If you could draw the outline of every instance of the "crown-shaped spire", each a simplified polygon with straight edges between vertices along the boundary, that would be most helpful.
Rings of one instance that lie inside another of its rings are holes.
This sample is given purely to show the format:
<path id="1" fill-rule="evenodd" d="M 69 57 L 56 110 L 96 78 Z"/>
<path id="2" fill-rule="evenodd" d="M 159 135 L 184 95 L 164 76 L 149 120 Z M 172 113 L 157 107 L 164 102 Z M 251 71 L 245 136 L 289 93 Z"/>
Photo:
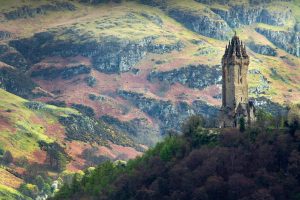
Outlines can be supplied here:
<path id="1" fill-rule="evenodd" d="M 245 46 L 242 41 L 241 41 L 237 35 L 236 30 L 235 33 L 231 40 L 226 48 L 225 52 L 224 57 L 232 57 L 230 56 L 242 57 L 247 58 L 248 57 Z"/>

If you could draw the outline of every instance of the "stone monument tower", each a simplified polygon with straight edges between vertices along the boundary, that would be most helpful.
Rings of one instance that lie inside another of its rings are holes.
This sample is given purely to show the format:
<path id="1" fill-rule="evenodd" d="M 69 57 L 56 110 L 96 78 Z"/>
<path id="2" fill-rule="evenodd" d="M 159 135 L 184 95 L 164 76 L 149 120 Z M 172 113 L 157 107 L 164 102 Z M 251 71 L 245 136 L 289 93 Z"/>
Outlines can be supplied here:
<path id="1" fill-rule="evenodd" d="M 220 127 L 238 127 L 240 119 L 244 118 L 246 125 L 250 126 L 253 121 L 255 121 L 255 110 L 253 102 L 249 102 L 248 97 L 248 88 L 247 75 L 249 63 L 249 57 L 247 54 L 245 45 L 243 43 L 235 33 L 234 37 L 229 41 L 229 45 L 227 46 L 224 54 L 222 60 L 222 105 L 220 117 Z"/>

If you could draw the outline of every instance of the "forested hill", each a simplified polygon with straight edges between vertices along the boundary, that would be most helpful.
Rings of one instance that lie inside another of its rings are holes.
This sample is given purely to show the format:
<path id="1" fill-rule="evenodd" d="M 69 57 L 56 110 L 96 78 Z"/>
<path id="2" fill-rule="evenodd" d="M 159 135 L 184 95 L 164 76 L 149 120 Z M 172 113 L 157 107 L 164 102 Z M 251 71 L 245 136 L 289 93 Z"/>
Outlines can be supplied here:
<path id="1" fill-rule="evenodd" d="M 87 169 L 84 175 L 80 174 L 75 175 L 73 181 L 63 186 L 54 199 L 58 200 L 63 199 L 137 200 L 267 200 L 298 200 L 300 196 L 300 133 L 299 118 L 290 122 L 285 128 L 274 128 L 274 124 L 264 124 L 267 120 L 263 119 L 264 123 L 258 123 L 255 127 L 244 130 L 228 129 L 219 130 L 202 128 L 203 120 L 199 117 L 191 117 L 183 126 L 183 136 L 170 136 L 140 157 L 127 163 L 116 163 L 107 162 L 94 169 Z"/>

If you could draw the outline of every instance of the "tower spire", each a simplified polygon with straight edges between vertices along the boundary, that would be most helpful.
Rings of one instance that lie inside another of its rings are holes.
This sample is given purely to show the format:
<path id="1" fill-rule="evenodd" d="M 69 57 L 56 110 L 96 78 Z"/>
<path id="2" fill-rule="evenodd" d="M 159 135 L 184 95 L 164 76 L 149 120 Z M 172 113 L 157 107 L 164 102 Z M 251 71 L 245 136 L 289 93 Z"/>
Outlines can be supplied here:
<path id="1" fill-rule="evenodd" d="M 248 90 L 247 75 L 249 63 L 249 57 L 246 52 L 245 43 L 241 40 L 239 38 L 236 31 L 234 31 L 234 35 L 229 42 L 228 47 L 226 44 L 225 52 L 222 59 L 222 106 L 220 118 L 221 126 L 226 127 L 237 127 L 239 119 L 242 117 L 244 117 L 249 126 L 255 119 L 255 111 L 253 107 L 248 102 Z"/>

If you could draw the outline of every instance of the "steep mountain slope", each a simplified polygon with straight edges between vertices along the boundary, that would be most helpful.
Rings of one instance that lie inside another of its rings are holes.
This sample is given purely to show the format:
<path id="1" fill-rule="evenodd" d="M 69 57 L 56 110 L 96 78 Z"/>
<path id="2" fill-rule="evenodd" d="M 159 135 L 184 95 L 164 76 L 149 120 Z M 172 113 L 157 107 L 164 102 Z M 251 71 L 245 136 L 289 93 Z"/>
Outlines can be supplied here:
<path id="1" fill-rule="evenodd" d="M 300 75 L 299 68 L 300 62 L 298 50 L 299 1 L 266 3 L 258 6 L 251 2 L 227 3 L 214 1 L 172 1 L 137 1 L 119 3 L 75 2 L 53 3 L 49 1 L 4 3 L 1 9 L 2 48 L 0 60 L 27 74 L 43 92 L 31 96 L 38 101 L 57 101 L 67 105 L 80 104 L 90 107 L 98 118 L 106 119 L 119 129 L 126 132 L 136 141 L 141 141 L 148 145 L 156 142 L 160 133 L 164 133 L 172 127 L 178 130 L 178 127 L 171 126 L 193 114 L 205 114 L 215 118 L 218 112 L 217 108 L 220 104 L 220 62 L 226 43 L 235 29 L 248 47 L 248 52 L 251 58 L 249 73 L 250 96 L 257 99 L 260 105 L 270 101 L 281 104 L 299 101 L 300 90 L 299 85 Z M 284 15 L 280 15 L 279 11 L 286 7 Z M 128 97 L 130 94 L 139 98 Z M 146 136 L 153 132 L 153 137 Z M 180 118 L 179 113 L 183 114 Z"/>
<path id="2" fill-rule="evenodd" d="M 283 47 L 297 44 L 298 25 L 299 17 L 296 12 L 300 9 L 297 2 L 278 2 L 274 5 L 268 4 L 259 7 L 250 5 L 221 5 L 214 2 L 174 1 L 155 2 L 147 1 L 145 5 L 135 2 L 100 4 L 87 4 L 67 1 L 66 4 L 52 3 L 46 1 L 34 2 L 15 2 L 15 7 L 9 4 L 2 8 L 3 51 L 1 60 L 28 74 L 45 93 L 38 93 L 40 101 L 64 101 L 66 105 L 81 104 L 92 107 L 97 117 L 114 117 L 112 124 L 126 132 L 137 141 L 141 141 L 147 144 L 153 144 L 156 140 L 150 141 L 146 138 L 157 138 L 159 132 L 165 133 L 176 121 L 182 121 L 185 117 L 177 118 L 178 112 L 186 115 L 207 113 L 211 116 L 217 116 L 217 109 L 212 108 L 220 105 L 220 68 L 214 67 L 219 65 L 226 41 L 235 29 L 249 47 L 248 51 L 251 57 L 251 63 L 249 72 L 250 92 L 252 97 L 259 98 L 262 105 L 268 99 L 281 104 L 298 101 L 299 97 L 299 58 L 286 53 L 283 49 L 298 56 L 294 46 L 287 49 Z M 148 103 L 137 102 L 133 103 L 118 90 L 126 91 L 126 94 L 135 93 L 142 94 Z M 269 40 L 274 41 L 263 31 L 268 30 L 273 37 L 290 34 L 276 31 L 291 31 L 289 38 L 273 39 L 287 45 L 283 46 Z M 277 11 L 284 5 L 292 9 L 281 18 Z M 155 133 L 153 137 L 146 137 L 150 132 Z M 213 69 L 203 72 L 203 67 Z M 132 128 L 120 128 L 121 124 Z M 157 104 L 169 105 L 166 108 Z M 168 117 L 172 122 L 165 121 Z M 18 27 L 17 31 L 12 27 Z"/>
<path id="3" fill-rule="evenodd" d="M 0 181 L 0 193 L 7 193 L 14 190 L 9 188 L 17 188 L 22 184 L 30 165 L 37 164 L 45 167 L 44 171 L 56 171 L 56 168 L 49 163 L 50 152 L 48 147 L 57 145 L 56 150 L 60 152 L 67 158 L 66 170 L 76 171 L 92 164 L 95 162 L 84 154 L 92 149 L 97 149 L 90 155 L 96 157 L 110 159 L 118 159 L 118 155 L 121 159 L 132 158 L 139 154 L 135 149 L 143 149 L 132 142 L 132 141 L 103 122 L 94 120 L 84 115 L 73 109 L 67 108 L 62 108 L 37 102 L 28 101 L 0 89 L 0 135 L 1 164 L 4 164 L 4 152 L 11 152 L 13 159 L 13 164 L 1 166 L 0 171 L 1 180 Z M 28 164 L 20 164 L 24 162 Z"/>

